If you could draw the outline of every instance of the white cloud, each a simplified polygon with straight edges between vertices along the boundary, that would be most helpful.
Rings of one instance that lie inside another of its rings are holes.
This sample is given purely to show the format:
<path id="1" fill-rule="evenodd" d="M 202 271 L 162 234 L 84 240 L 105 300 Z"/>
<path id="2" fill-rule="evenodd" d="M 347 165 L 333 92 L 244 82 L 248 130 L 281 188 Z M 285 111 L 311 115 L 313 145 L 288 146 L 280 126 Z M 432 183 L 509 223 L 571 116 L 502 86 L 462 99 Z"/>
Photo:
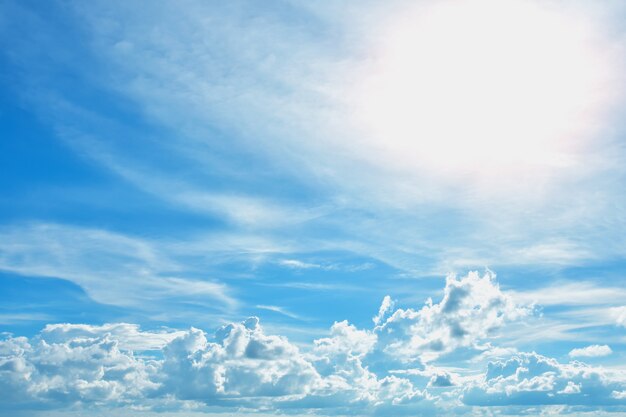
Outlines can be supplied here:
<path id="1" fill-rule="evenodd" d="M 152 380 L 158 367 L 155 361 L 135 358 L 132 353 L 121 351 L 115 338 L 106 335 L 89 338 L 85 337 L 69 337 L 62 341 L 48 343 L 43 339 L 10 338 L 0 342 L 0 383 L 2 391 L 8 394 L 1 397 L 1 402 L 12 407 L 62 408 L 74 403 L 92 403 L 114 405 L 123 405 L 132 402 L 137 398 L 142 398 L 158 386 Z"/>
<path id="2" fill-rule="evenodd" d="M 500 359 L 511 356 L 516 353 L 517 353 L 517 349 L 513 347 L 503 347 L 491 346 L 490 344 L 486 344 L 486 349 L 472 360 L 474 362 L 480 362 L 486 360 Z"/>
<path id="3" fill-rule="evenodd" d="M 372 350 L 377 340 L 376 334 L 365 330 L 359 330 L 345 320 L 341 322 L 335 322 L 330 329 L 330 337 L 315 340 L 315 347 L 314 352 L 326 358 L 331 358 L 337 355 L 346 355 L 358 357 L 363 357 Z"/>
<path id="4" fill-rule="evenodd" d="M 414 415 L 427 415 L 432 412 L 433 404 L 433 399 L 427 392 L 418 390 L 408 379 L 398 377 L 393 375 L 380 378 L 365 365 L 360 357 L 342 354 L 335 357 L 332 362 L 331 373 L 325 376 L 322 387 L 313 392 L 306 398 L 296 401 L 293 405 L 299 408 L 317 408 L 333 414 L 346 415 L 368 415 L 393 411 L 394 415 L 403 415 L 407 413 Z"/>
<path id="5" fill-rule="evenodd" d="M 576 384 L 572 381 L 568 381 L 566 386 L 563 390 L 556 392 L 559 394 L 579 394 L 581 391 L 581 384 Z"/>
<path id="6" fill-rule="evenodd" d="M 383 299 L 377 315 L 372 319 L 375 325 L 379 325 L 386 317 L 388 313 L 394 309 L 395 304 L 391 297 L 387 295 Z"/>
<path id="7" fill-rule="evenodd" d="M 284 337 L 265 334 L 256 316 L 239 323 L 233 323 L 220 327 L 212 338 L 200 329 L 171 332 L 143 332 L 135 325 L 121 323 L 98 326 L 71 324 L 48 325 L 40 334 L 32 338 L 10 337 L 0 341 L 0 387 L 5 394 L 0 406 L 18 409 L 24 408 L 55 409 L 69 406 L 132 407 L 159 409 L 202 409 L 207 407 L 267 409 L 304 409 L 319 408 L 372 410 L 391 405 L 405 407 L 416 404 L 429 406 L 428 396 L 414 387 L 407 379 L 394 376 L 379 377 L 362 364 L 362 359 L 371 349 L 377 337 L 371 333 L 359 330 L 345 322 L 336 323 L 331 329 L 331 337 L 318 340 L 312 354 L 304 355 Z M 325 361 L 329 370 L 323 376 L 317 368 Z"/>
<path id="8" fill-rule="evenodd" d="M 597 357 L 610 355 L 612 353 L 612 349 L 607 345 L 592 345 L 582 348 L 575 348 L 569 352 L 569 356 L 573 358 L 578 357 Z"/>
<path id="9" fill-rule="evenodd" d="M 321 378 L 315 369 L 285 337 L 264 335 L 256 317 L 219 328 L 211 341 L 200 329 L 163 333 L 141 332 L 137 326 L 122 323 L 99 326 L 61 324 L 48 326 L 37 336 L 31 339 L 10 337 L 0 342 L 0 360 L 1 388 L 6 394 L 3 402 L 14 407 L 29 407 L 62 408 L 72 403 L 145 406 L 155 397 L 157 403 L 167 403 L 167 399 L 217 405 L 223 400 L 239 398 L 238 403 L 244 405 L 249 397 L 296 397 L 304 395 L 321 384 Z M 158 350 L 163 358 L 145 356 L 146 350 Z"/>
<path id="10" fill-rule="evenodd" d="M 375 328 L 384 352 L 397 358 L 402 358 L 407 361 L 419 359 L 423 361 L 429 361 L 460 347 L 476 347 L 480 341 L 487 338 L 507 321 L 515 320 L 528 315 L 532 311 L 527 307 L 515 304 L 509 296 L 501 291 L 492 272 L 488 271 L 481 277 L 477 272 L 471 272 L 466 276 L 459 279 L 452 275 L 447 278 L 443 298 L 439 304 L 427 303 L 421 310 L 407 309 L 397 309 Z"/>
<path id="11" fill-rule="evenodd" d="M 256 317 L 222 326 L 211 335 L 200 329 L 144 331 L 134 324 L 116 323 L 96 326 L 83 324 L 50 324 L 32 338 L 6 336 L 0 343 L 0 388 L 12 400 L 1 405 L 21 409 L 61 409 L 71 404 L 75 407 L 128 407 L 153 410 L 231 411 L 235 409 L 351 415 L 429 415 L 456 407 L 460 415 L 469 410 L 449 402 L 459 396 L 466 405 L 623 405 L 626 388 L 626 375 L 623 370 L 592 367 L 576 361 L 567 364 L 533 353 L 515 353 L 513 348 L 493 347 L 489 341 L 492 332 L 507 322 L 529 314 L 529 308 L 514 304 L 499 288 L 492 273 L 471 273 L 462 278 L 448 277 L 442 300 L 434 305 L 431 300 L 419 310 L 394 308 L 390 298 L 384 299 L 379 322 L 373 329 L 360 329 L 346 321 L 334 322 L 327 337 L 318 338 L 312 345 L 298 347 L 282 336 L 266 334 Z M 471 351 L 465 367 L 444 367 L 434 361 L 444 353 Z M 511 359 L 490 362 L 484 375 L 477 375 L 472 368 L 486 359 L 504 356 Z M 605 351 L 608 346 L 592 346 L 579 350 L 588 353 Z M 408 369 L 399 365 L 422 360 L 417 366 Z"/>
<path id="12" fill-rule="evenodd" d="M 292 226 L 315 218 L 324 213 L 325 209 L 308 209 L 282 205 L 269 200 L 247 196 L 231 195 L 214 193 L 201 190 L 190 190 L 183 192 L 173 192 L 169 189 L 164 189 L 163 182 L 151 184 L 155 182 L 137 175 L 132 178 L 140 187 L 151 191 L 159 197 L 165 196 L 191 209 L 203 212 L 217 214 L 222 218 L 241 226 L 260 228 L 270 228 L 280 226 Z M 178 187 L 186 187 L 182 185 Z"/>
<path id="13" fill-rule="evenodd" d="M 471 380 L 472 377 L 465 377 L 449 369 L 448 369 L 427 364 L 420 368 L 396 369 L 389 371 L 390 374 L 395 375 L 403 375 L 412 377 L 417 376 L 427 378 L 427 383 L 426 387 L 431 388 L 450 388 L 460 384 L 466 380 Z"/>
<path id="14" fill-rule="evenodd" d="M 268 336 L 263 333 L 257 318 L 252 317 L 241 323 L 235 323 L 224 326 L 217 330 L 214 342 L 208 341 L 204 332 L 197 329 L 190 329 L 185 335 L 174 340 L 165 347 L 160 381 L 162 385 L 160 391 L 163 395 L 170 394 L 184 400 L 198 400 L 210 402 L 215 398 L 304 396 L 319 384 L 321 378 L 313 366 L 299 353 L 298 348 L 288 342 L 286 338 L 278 336 Z"/>
<path id="15" fill-rule="evenodd" d="M 462 397 L 464 403 L 470 405 L 489 405 L 493 406 L 516 405 L 527 406 L 555 404 L 590 406 L 607 405 L 626 405 L 625 399 L 616 397 L 613 393 L 622 391 L 626 386 L 626 373 L 622 370 L 611 370 L 599 367 L 592 367 L 579 362 L 562 364 L 553 359 L 534 353 L 520 353 L 505 361 L 491 362 L 482 379 L 465 388 Z"/>
<path id="16" fill-rule="evenodd" d="M 81 338 L 95 338 L 107 336 L 115 339 L 118 343 L 121 349 L 142 351 L 153 350 L 160 350 L 172 340 L 184 334 L 184 332 L 171 330 L 155 332 L 141 331 L 139 325 L 126 323 L 111 323 L 98 326 L 82 324 L 74 324 L 65 323 L 61 324 L 48 324 L 41 332 L 41 339 L 48 343 L 62 343 L 67 340 Z"/>

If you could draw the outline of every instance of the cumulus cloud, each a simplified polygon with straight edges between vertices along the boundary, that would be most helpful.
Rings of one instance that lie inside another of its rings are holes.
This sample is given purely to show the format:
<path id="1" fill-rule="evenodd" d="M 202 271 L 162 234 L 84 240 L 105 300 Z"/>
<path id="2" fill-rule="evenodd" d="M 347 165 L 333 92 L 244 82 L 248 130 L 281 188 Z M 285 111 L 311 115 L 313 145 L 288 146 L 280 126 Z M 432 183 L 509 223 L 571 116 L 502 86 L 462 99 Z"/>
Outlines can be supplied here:
<path id="1" fill-rule="evenodd" d="M 612 353 L 612 349 L 607 345 L 592 345 L 582 348 L 575 348 L 569 352 L 569 356 L 573 358 L 578 357 L 597 357 L 610 355 Z"/>
<path id="2" fill-rule="evenodd" d="M 160 350 L 168 343 L 175 338 L 185 334 L 181 331 L 169 331 L 151 332 L 141 331 L 139 325 L 126 323 L 111 323 L 98 326 L 82 324 L 75 324 L 64 323 L 60 324 L 49 324 L 45 326 L 40 335 L 43 340 L 49 343 L 62 343 L 70 339 L 83 338 L 95 338 L 107 335 L 114 338 L 118 343 L 121 349 L 142 351 L 151 350 Z"/>
<path id="3" fill-rule="evenodd" d="M 242 407 L 270 409 L 281 408 L 289 409 L 332 408 L 339 410 L 374 410 L 394 404 L 409 409 L 411 405 L 433 403 L 427 393 L 418 389 L 407 379 L 392 375 L 380 377 L 368 369 L 363 360 L 376 342 L 376 335 L 370 331 L 360 330 L 344 321 L 331 326 L 329 337 L 316 340 L 311 353 L 305 354 L 283 336 L 266 334 L 255 316 L 241 322 L 221 326 L 212 336 L 197 328 L 173 332 L 143 332 L 135 325 L 121 323 L 98 326 L 67 324 L 48 325 L 34 338 L 7 337 L 0 342 L 0 388 L 4 394 L 1 406 L 6 408 L 43 409 L 83 405 L 149 407 L 156 409 L 163 408 Z"/>
<path id="4" fill-rule="evenodd" d="M 594 367 L 578 362 L 563 364 L 553 359 L 534 353 L 521 353 L 505 361 L 498 361 L 490 363 L 482 379 L 469 386 L 462 395 L 463 402 L 468 405 L 495 405 L 499 406 L 512 405 L 541 405 L 556 404 L 586 406 L 626 405 L 626 398 L 620 398 L 619 393 L 626 389 L 626 373 L 622 370 L 609 370 L 598 367 Z"/>
<path id="5" fill-rule="evenodd" d="M 493 347 L 486 339 L 507 321 L 530 314 L 529 308 L 515 304 L 499 288 L 492 273 L 481 275 L 473 272 L 462 278 L 448 277 L 440 303 L 427 302 L 420 310 L 396 309 L 390 297 L 385 297 L 372 329 L 360 329 L 346 320 L 333 323 L 327 335 L 304 348 L 291 343 L 285 336 L 267 334 L 256 317 L 222 326 L 211 334 L 200 329 L 144 331 L 134 324 L 120 323 L 95 326 L 82 324 L 50 324 L 32 338 L 6 336 L 0 343 L 0 392 L 7 393 L 0 398 L 0 409 L 47 409 L 98 406 L 161 410 L 165 409 L 230 410 L 236 409 L 296 412 L 349 415 L 431 415 L 453 406 L 449 399 L 459 398 L 467 405 L 626 405 L 626 375 L 624 371 L 593 367 L 576 361 L 565 364 L 535 353 L 517 353 L 514 349 Z M 507 357 L 490 363 L 485 374 L 478 376 L 467 369 L 442 366 L 436 359 L 455 350 L 472 351 L 474 356 L 466 362 L 470 366 L 488 359 Z M 571 356 L 597 354 L 611 349 L 607 346 L 594 345 L 572 351 Z M 416 366 L 406 367 L 408 361 L 416 361 Z"/>
<path id="6" fill-rule="evenodd" d="M 63 407 L 72 404 L 143 404 L 149 399 L 163 399 L 190 400 L 207 404 L 219 404 L 221 399 L 304 395 L 320 383 L 320 376 L 314 368 L 285 337 L 264 335 L 257 318 L 253 317 L 241 323 L 235 323 L 219 328 L 210 341 L 204 331 L 197 329 L 166 333 L 141 332 L 137 326 L 125 324 L 110 324 L 99 326 L 61 324 L 48 326 L 33 339 L 10 337 L 0 342 L 0 368 L 2 391 L 9 394 L 3 397 L 13 406 Z M 160 354 L 152 357 L 144 353 L 151 349 L 158 349 Z M 137 340 L 146 337 L 141 345 Z"/>
<path id="7" fill-rule="evenodd" d="M 13 407 L 61 407 L 77 403 L 91 403 L 113 405 L 121 405 L 131 403 L 133 399 L 144 397 L 158 386 L 153 380 L 158 368 L 157 362 L 149 359 L 138 359 L 130 352 L 120 351 L 118 341 L 108 335 L 91 337 L 70 337 L 50 343 L 42 338 L 36 338 L 31 341 L 21 337 L 0 341 L 0 390 L 7 395 L 0 396 L 0 402 Z"/>
<path id="8" fill-rule="evenodd" d="M 448 369 L 430 365 L 425 365 L 419 368 L 397 369 L 390 370 L 389 373 L 395 375 L 404 375 L 413 378 L 416 376 L 425 378 L 427 382 L 425 387 L 432 388 L 449 388 L 461 384 L 466 378 Z"/>
<path id="9" fill-rule="evenodd" d="M 333 357 L 339 355 L 348 355 L 358 357 L 362 357 L 366 354 L 371 351 L 377 340 L 376 334 L 365 330 L 359 330 L 345 320 L 341 322 L 335 322 L 330 330 L 330 337 L 315 340 L 315 352 L 327 358 Z"/>
<path id="10" fill-rule="evenodd" d="M 492 272 L 488 271 L 482 276 L 473 271 L 464 277 L 449 276 L 446 281 L 443 299 L 435 305 L 430 300 L 420 310 L 408 309 L 397 309 L 374 329 L 383 345 L 382 349 L 389 354 L 407 361 L 420 360 L 426 362 L 433 360 L 460 347 L 476 347 L 477 343 L 486 338 L 507 321 L 516 319 L 528 315 L 531 311 L 528 307 L 515 304 L 509 296 L 501 291 Z M 381 313 L 387 310 L 386 299 L 381 307 Z"/>
<path id="11" fill-rule="evenodd" d="M 417 389 L 409 379 L 392 375 L 380 377 L 366 366 L 360 357 L 349 354 L 338 354 L 331 363 L 330 371 L 323 380 L 323 384 L 308 396 L 290 404 L 281 404 L 282 407 L 306 409 L 325 409 L 333 414 L 346 415 L 367 415 L 382 413 L 392 407 L 394 415 L 402 415 L 406 414 L 417 415 L 429 414 L 434 407 L 435 399 L 424 390 Z"/>
<path id="12" fill-rule="evenodd" d="M 332 408 L 337 414 L 371 414 L 380 413 L 388 407 L 394 407 L 394 415 L 408 414 L 419 415 L 432 409 L 434 402 L 432 397 L 424 390 L 418 389 L 409 379 L 393 375 L 382 376 L 370 370 L 366 363 L 368 355 L 373 352 L 377 342 L 377 335 L 372 331 L 359 329 L 345 321 L 333 323 L 328 337 L 315 340 L 309 358 L 323 377 L 321 386 L 307 397 L 290 405 L 292 407 Z"/>
<path id="13" fill-rule="evenodd" d="M 383 299 L 377 315 L 372 319 L 375 325 L 379 325 L 385 319 L 389 312 L 393 311 L 395 304 L 391 297 L 387 295 Z"/>
<path id="14" fill-rule="evenodd" d="M 202 330 L 192 328 L 181 337 L 174 340 L 165 347 L 160 391 L 163 395 L 172 394 L 178 398 L 187 400 L 208 401 L 215 398 L 301 396 L 306 394 L 320 384 L 320 376 L 312 365 L 300 354 L 299 350 L 284 337 L 265 335 L 256 317 L 252 317 L 241 323 L 234 323 L 221 327 L 216 333 L 213 341 L 209 341 Z"/>

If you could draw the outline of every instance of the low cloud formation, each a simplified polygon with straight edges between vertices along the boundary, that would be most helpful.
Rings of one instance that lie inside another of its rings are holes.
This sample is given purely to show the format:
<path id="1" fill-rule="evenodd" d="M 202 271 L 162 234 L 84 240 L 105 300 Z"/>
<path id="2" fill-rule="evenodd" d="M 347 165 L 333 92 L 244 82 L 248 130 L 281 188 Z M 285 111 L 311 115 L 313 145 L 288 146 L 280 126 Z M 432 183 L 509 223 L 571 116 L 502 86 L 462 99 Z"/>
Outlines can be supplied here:
<path id="1" fill-rule="evenodd" d="M 6 336 L 0 344 L 0 410 L 36 410 L 98 407 L 155 410 L 304 412 L 328 415 L 429 415 L 470 412 L 458 399 L 467 405 L 626 405 L 626 374 L 622 371 L 593 367 L 577 362 L 562 364 L 553 359 L 533 353 L 517 353 L 510 349 L 499 349 L 509 359 L 490 363 L 485 374 L 477 378 L 475 369 L 452 368 L 436 364 L 441 355 L 459 350 L 473 358 L 466 366 L 486 360 L 485 349 L 498 350 L 491 345 L 493 333 L 507 322 L 532 313 L 528 307 L 516 305 L 499 288 L 492 273 L 471 273 L 461 278 L 451 277 L 447 279 L 442 300 L 436 304 L 429 300 L 420 310 L 395 308 L 391 297 L 385 297 L 372 329 L 360 329 L 345 320 L 333 324 L 327 337 L 317 339 L 309 346 L 297 346 L 283 336 L 267 334 L 256 317 L 222 326 L 211 335 L 196 327 L 187 330 L 147 332 L 132 324 L 122 323 L 97 326 L 78 324 L 50 324 L 32 338 Z M 611 348 L 595 345 L 573 352 L 571 356 L 594 355 Z"/>
<path id="2" fill-rule="evenodd" d="M 142 406 L 157 409 L 168 408 L 237 407 L 270 409 L 278 407 L 295 409 L 324 408 L 371 410 L 390 405 L 428 404 L 428 396 L 406 379 L 393 376 L 379 377 L 362 364 L 362 359 L 371 349 L 377 337 L 369 331 L 361 331 L 344 321 L 333 325 L 329 337 L 316 341 L 312 353 L 305 355 L 284 337 L 265 334 L 256 316 L 242 322 L 229 324 L 218 329 L 212 337 L 199 329 L 163 334 L 160 340 L 171 339 L 163 345 L 159 355 L 149 356 L 145 350 L 133 351 L 129 342 L 142 335 L 154 339 L 157 334 L 139 331 L 137 326 L 122 324 L 100 326 L 78 325 L 49 325 L 37 336 L 30 340 L 23 337 L 10 337 L 0 341 L 0 388 L 4 393 L 1 405 L 6 409 L 63 408 L 71 405 Z"/>
<path id="3" fill-rule="evenodd" d="M 178 399 L 220 403 L 216 399 L 259 397 L 304 396 L 320 384 L 320 376 L 312 365 L 300 354 L 299 350 L 284 337 L 265 335 L 255 316 L 240 323 L 230 324 L 219 328 L 211 342 L 202 330 L 192 328 L 181 337 L 174 340 L 165 347 L 159 382 L 160 382 L 159 395 L 173 395 Z"/>
<path id="4" fill-rule="evenodd" d="M 175 338 L 183 335 L 184 331 L 169 331 L 151 332 L 141 331 L 139 325 L 135 324 L 123 323 L 105 324 L 101 326 L 97 326 L 81 324 L 73 324 L 66 323 L 62 324 L 47 324 L 41 333 L 41 339 L 48 343 L 62 343 L 71 339 L 85 339 L 102 337 L 107 336 L 116 340 L 119 345 L 120 349 L 140 351 L 156 350 L 160 350 L 167 344 Z"/>
<path id="5" fill-rule="evenodd" d="M 104 404 L 111 406 L 132 404 L 139 398 L 145 397 L 156 388 L 157 384 L 153 381 L 160 367 L 158 362 L 147 359 L 139 359 L 130 351 L 124 352 L 120 350 L 118 341 L 110 335 L 92 337 L 71 337 L 49 343 L 41 336 L 29 340 L 22 337 L 10 338 L 0 342 L 0 391 L 4 393 L 0 398 L 0 403 L 7 408 L 60 408 L 79 403 Z"/>
<path id="6" fill-rule="evenodd" d="M 490 335 L 507 321 L 515 320 L 531 313 L 531 308 L 515 304 L 509 296 L 501 291 L 492 272 L 488 271 L 482 276 L 475 272 L 470 272 L 467 276 L 460 278 L 449 276 L 446 281 L 443 300 L 435 305 L 430 300 L 420 310 L 408 309 L 398 309 L 389 314 L 389 300 L 385 299 L 376 320 L 378 324 L 375 330 L 383 344 L 383 352 L 408 362 L 418 360 L 425 362 L 431 361 L 460 347 L 476 347 L 479 342 Z M 381 320 L 384 314 L 389 315 L 385 320 Z"/>
<path id="7" fill-rule="evenodd" d="M 573 358 L 580 357 L 598 357 L 610 355 L 612 353 L 612 349 L 607 345 L 592 345 L 582 348 L 578 348 L 574 349 L 569 352 L 569 356 Z"/>
<path id="8" fill-rule="evenodd" d="M 583 406 L 601 406 L 626 405 L 626 398 L 623 394 L 626 389 L 626 373 L 622 370 L 610 370 L 598 367 L 594 367 L 578 362 L 562 364 L 553 359 L 534 353 L 522 353 L 508 360 L 489 363 L 487 371 L 480 380 L 464 391 L 462 399 L 465 404 L 479 406 L 504 406 L 513 405 L 524 406 L 557 404 Z"/>

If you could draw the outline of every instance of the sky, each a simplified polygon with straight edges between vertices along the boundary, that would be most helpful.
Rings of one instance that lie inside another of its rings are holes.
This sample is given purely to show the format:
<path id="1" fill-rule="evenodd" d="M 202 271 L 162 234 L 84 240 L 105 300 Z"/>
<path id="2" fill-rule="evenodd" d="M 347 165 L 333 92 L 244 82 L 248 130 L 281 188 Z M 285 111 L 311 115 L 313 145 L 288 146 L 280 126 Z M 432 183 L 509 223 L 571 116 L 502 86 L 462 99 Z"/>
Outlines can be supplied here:
<path id="1" fill-rule="evenodd" d="M 13 416 L 361 416 L 510 416 L 519 415 L 626 416 L 626 59 L 626 5 L 619 1 L 512 0 L 320 1 L 62 1 L 0 0 L 0 415 Z"/>

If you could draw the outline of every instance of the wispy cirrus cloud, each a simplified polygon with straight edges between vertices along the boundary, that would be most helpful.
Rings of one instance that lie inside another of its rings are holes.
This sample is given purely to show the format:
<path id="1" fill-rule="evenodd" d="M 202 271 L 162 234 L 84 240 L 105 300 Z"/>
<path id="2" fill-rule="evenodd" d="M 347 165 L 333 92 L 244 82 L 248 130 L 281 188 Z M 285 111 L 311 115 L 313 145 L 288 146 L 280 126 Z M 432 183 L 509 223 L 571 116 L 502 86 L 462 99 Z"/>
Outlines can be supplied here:
<path id="1" fill-rule="evenodd" d="M 571 282 L 556 282 L 544 287 L 530 290 L 520 291 L 513 291 L 513 297 L 521 302 L 532 303 L 538 303 L 545 306 L 559 305 L 566 306 L 584 306 L 620 304 L 626 295 L 626 289 L 618 286 L 613 287 L 609 286 L 599 285 L 591 281 L 586 281 L 578 280 Z"/>
<path id="2" fill-rule="evenodd" d="M 123 306 L 145 306 L 147 300 L 164 300 L 180 296 L 209 298 L 217 302 L 223 309 L 236 306 L 236 301 L 229 293 L 228 286 L 220 282 L 180 276 L 189 273 L 177 261 L 167 256 L 157 243 L 104 230 L 61 225 L 39 223 L 19 226 L 4 227 L 0 232 L 0 270 L 31 276 L 67 279 L 80 286 L 95 300 L 102 303 Z"/>
<path id="3" fill-rule="evenodd" d="M 275 312 L 293 319 L 300 320 L 303 318 L 293 313 L 282 307 L 270 305 L 258 305 L 255 307 L 264 310 Z"/>
<path id="4" fill-rule="evenodd" d="M 374 17 L 383 10 L 372 5 L 355 14 L 355 6 L 301 6 L 254 8 L 233 5 L 213 7 L 191 1 L 184 9 L 165 2 L 161 10 L 148 13 L 138 7 L 117 3 L 68 6 L 89 25 L 79 28 L 91 34 L 90 42 L 76 47 L 99 53 L 86 63 L 106 70 L 103 77 L 84 80 L 89 85 L 129 100 L 142 118 L 117 117 L 89 103 L 71 99 L 49 85 L 38 85 L 24 91 L 47 91 L 30 97 L 42 114 L 76 152 L 98 162 L 135 186 L 181 209 L 204 213 L 236 228 L 274 230 L 290 227 L 298 239 L 322 229 L 333 246 L 362 253 L 418 275 L 445 273 L 470 267 L 539 264 L 551 266 L 577 265 L 621 252 L 626 245 L 620 233 L 624 221 L 609 208 L 615 206 L 613 187 L 621 153 L 612 151 L 609 159 L 590 154 L 586 161 L 604 161 L 603 168 L 590 173 L 578 165 L 555 185 L 528 184 L 533 192 L 486 196 L 472 188 L 443 183 L 433 187 L 433 178 L 399 176 L 390 167 L 374 168 L 368 159 L 350 150 L 356 134 L 345 122 L 346 108 L 340 97 L 347 80 L 353 79 L 352 68 L 366 69 L 376 58 L 370 43 L 376 43 L 369 29 L 382 27 L 387 20 Z M 455 239 L 433 233 L 432 228 L 443 222 Z M 390 18 L 406 6 L 398 3 L 382 13 Z M 35 47 L 37 40 L 25 36 L 21 43 Z M 547 230 L 538 219 L 548 219 L 551 227 Z M 53 64 L 60 68 L 71 64 L 62 60 Z M 244 175 L 250 168 L 263 175 Z M 126 138 L 133 137 L 130 150 Z M 54 29 L 40 21 L 42 28 Z M 309 241 L 310 249 L 319 242 Z"/>

